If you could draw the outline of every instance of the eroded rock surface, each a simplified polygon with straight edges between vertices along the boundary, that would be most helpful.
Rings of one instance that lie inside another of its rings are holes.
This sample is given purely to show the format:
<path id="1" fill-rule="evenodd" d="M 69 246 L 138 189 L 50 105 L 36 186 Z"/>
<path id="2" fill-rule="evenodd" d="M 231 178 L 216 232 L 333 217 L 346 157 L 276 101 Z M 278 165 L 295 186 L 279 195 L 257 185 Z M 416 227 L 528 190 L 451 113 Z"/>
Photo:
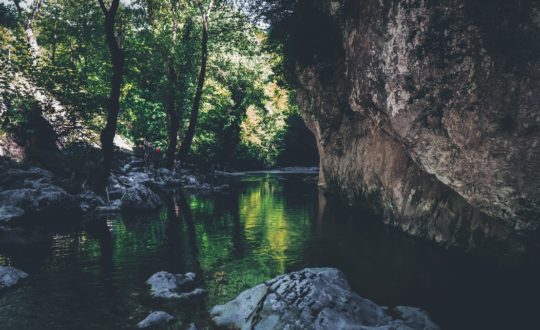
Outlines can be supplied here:
<path id="1" fill-rule="evenodd" d="M 211 312 L 212 320 L 216 326 L 231 329 L 419 329 L 432 330 L 439 329 L 431 320 L 425 311 L 411 307 L 397 307 L 391 310 L 379 306 L 369 300 L 362 298 L 351 290 L 344 276 L 339 270 L 330 268 L 314 268 L 283 275 L 241 293 L 237 298 L 226 304 L 214 307 Z"/>
<path id="2" fill-rule="evenodd" d="M 204 289 L 197 287 L 196 274 L 192 273 L 182 274 L 174 274 L 166 272 L 158 272 L 150 277 L 146 282 L 151 288 L 151 294 L 154 298 L 188 300 L 205 296 L 208 292 Z"/>
<path id="3" fill-rule="evenodd" d="M 540 78 L 540 2 L 503 0 L 498 2 L 454 0 L 430 1 L 419 0 L 341 1 L 317 0 L 310 2 L 316 12 L 327 19 L 308 24 L 325 31 L 318 43 L 320 53 L 298 62 L 298 97 L 305 120 L 317 138 L 321 159 L 321 184 L 343 195 L 352 203 L 362 199 L 383 214 L 385 221 L 411 234 L 472 250 L 486 241 L 503 245 L 499 251 L 522 251 L 537 243 L 512 243 L 536 236 L 540 227 Z M 323 48 L 331 48 L 332 52 L 324 52 Z"/>

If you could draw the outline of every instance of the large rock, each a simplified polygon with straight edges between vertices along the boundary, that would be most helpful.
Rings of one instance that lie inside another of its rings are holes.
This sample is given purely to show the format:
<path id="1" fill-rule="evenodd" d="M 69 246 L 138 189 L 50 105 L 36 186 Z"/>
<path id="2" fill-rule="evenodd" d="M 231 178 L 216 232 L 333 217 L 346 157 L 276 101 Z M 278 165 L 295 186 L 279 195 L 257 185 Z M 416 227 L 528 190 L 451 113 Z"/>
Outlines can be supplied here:
<path id="1" fill-rule="evenodd" d="M 0 266 L 0 290 L 2 289 L 11 287 L 17 284 L 20 280 L 28 277 L 28 274 L 22 271 L 12 267 L 8 267 Z"/>
<path id="2" fill-rule="evenodd" d="M 32 188 L 11 189 L 0 192 L 0 204 L 4 213 L 8 213 L 8 216 L 14 216 L 21 217 L 20 210 L 24 210 L 24 217 L 36 217 L 42 215 L 75 213 L 80 211 L 80 206 L 76 198 L 68 193 L 63 189 L 57 186 L 50 184 L 39 184 L 35 181 Z"/>
<path id="3" fill-rule="evenodd" d="M 226 304 L 214 307 L 211 311 L 212 320 L 216 326 L 231 329 L 413 329 L 438 329 L 425 312 L 419 309 L 410 307 L 398 307 L 392 310 L 381 307 L 369 300 L 362 298 L 351 290 L 343 274 L 338 269 L 324 268 L 314 268 L 283 275 L 241 293 L 237 298 Z"/>
<path id="4" fill-rule="evenodd" d="M 160 197 L 155 193 L 147 187 L 143 185 L 137 185 L 127 189 L 121 200 L 121 207 L 122 211 L 149 211 L 159 209 L 162 205 L 162 201 Z"/>
<path id="5" fill-rule="evenodd" d="M 23 209 L 17 207 L 5 205 L 4 206 L 0 206 L 0 223 L 8 223 L 14 220 L 20 219 L 24 214 L 25 213 Z"/>
<path id="6" fill-rule="evenodd" d="M 165 312 L 161 311 L 157 311 L 151 313 L 142 321 L 137 324 L 137 327 L 142 329 L 151 328 L 155 328 L 159 327 L 164 326 L 172 322 L 175 318 L 169 314 Z"/>
<path id="7" fill-rule="evenodd" d="M 180 274 L 174 274 L 166 272 L 158 272 L 150 277 L 146 282 L 151 288 L 151 294 L 154 298 L 188 300 L 190 299 L 203 297 L 207 294 L 206 290 L 197 287 L 196 275 L 194 273 Z"/>
<path id="8" fill-rule="evenodd" d="M 509 237 L 533 237 L 540 227 L 540 78 L 540 1 L 524 1 L 516 4 L 514 0 L 489 1 L 445 0 L 438 1 L 408 0 L 355 1 L 351 0 L 316 0 L 308 2 L 318 18 L 297 21 L 303 25 L 298 31 L 323 31 L 315 44 L 306 49 L 312 53 L 298 59 L 298 98 L 304 118 L 316 137 L 321 158 L 321 184 L 341 194 L 352 203 L 368 199 L 366 204 L 383 214 L 385 221 L 411 234 L 468 249 L 476 248 L 486 240 L 504 245 L 501 252 L 526 249 Z"/>

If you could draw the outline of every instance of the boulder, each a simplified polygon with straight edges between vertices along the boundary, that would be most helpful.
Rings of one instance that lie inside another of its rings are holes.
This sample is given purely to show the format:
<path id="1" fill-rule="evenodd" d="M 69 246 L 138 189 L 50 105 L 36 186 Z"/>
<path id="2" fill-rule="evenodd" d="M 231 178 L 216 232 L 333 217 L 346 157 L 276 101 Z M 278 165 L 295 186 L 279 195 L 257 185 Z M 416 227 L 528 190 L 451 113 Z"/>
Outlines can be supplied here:
<path id="1" fill-rule="evenodd" d="M 63 189 L 57 186 L 50 184 L 35 184 L 34 188 L 11 189 L 0 192 L 0 205 L 9 206 L 6 210 L 5 206 L 3 211 L 12 215 L 21 214 L 19 210 L 23 210 L 25 216 L 36 216 L 41 214 L 62 213 L 62 214 L 80 212 L 80 206 L 76 198 L 68 193 Z"/>
<path id="2" fill-rule="evenodd" d="M 15 220 L 21 218 L 24 214 L 24 210 L 20 208 L 12 206 L 6 205 L 4 206 L 0 206 L 0 223 L 8 223 L 13 220 Z"/>
<path id="3" fill-rule="evenodd" d="M 85 191 L 79 195 L 79 198 L 81 202 L 80 206 L 83 211 L 83 212 L 87 212 L 93 209 L 95 209 L 99 207 L 102 207 L 106 205 L 105 201 L 100 197 L 96 195 L 93 191 L 87 190 L 89 191 Z"/>
<path id="4" fill-rule="evenodd" d="M 25 278 L 28 277 L 28 274 L 18 269 L 12 267 L 8 267 L 0 266 L 0 289 L 8 288 L 13 286 L 17 284 L 20 280 Z"/>
<path id="5" fill-rule="evenodd" d="M 161 311 L 157 311 L 150 313 L 145 319 L 137 324 L 137 327 L 142 329 L 149 328 L 155 328 L 166 325 L 172 322 L 175 318 L 169 314 L 165 312 Z"/>
<path id="6" fill-rule="evenodd" d="M 343 274 L 339 270 L 330 268 L 314 268 L 279 276 L 242 293 L 235 299 L 224 305 L 214 307 L 211 311 L 211 317 L 214 324 L 220 328 L 237 329 L 417 329 L 432 330 L 439 329 L 430 319 L 426 312 L 419 309 L 408 307 L 398 307 L 392 310 L 382 307 L 367 299 L 361 297 L 352 291 Z"/>
<path id="7" fill-rule="evenodd" d="M 109 205 L 102 206 L 98 206 L 95 210 L 96 212 L 103 213 L 117 213 L 121 211 L 121 207 L 122 203 L 121 200 L 115 200 Z"/>
<path id="8" fill-rule="evenodd" d="M 158 209 L 162 206 L 162 202 L 159 196 L 147 187 L 143 185 L 137 185 L 127 189 L 121 200 L 121 207 L 122 211 L 149 211 Z"/>
<path id="9" fill-rule="evenodd" d="M 164 272 L 158 272 L 150 277 L 146 282 L 151 288 L 151 296 L 155 298 L 168 299 L 191 300 L 189 299 L 202 297 L 206 295 L 207 291 L 201 288 L 197 288 L 196 276 L 194 273 L 180 274 L 175 274 Z"/>

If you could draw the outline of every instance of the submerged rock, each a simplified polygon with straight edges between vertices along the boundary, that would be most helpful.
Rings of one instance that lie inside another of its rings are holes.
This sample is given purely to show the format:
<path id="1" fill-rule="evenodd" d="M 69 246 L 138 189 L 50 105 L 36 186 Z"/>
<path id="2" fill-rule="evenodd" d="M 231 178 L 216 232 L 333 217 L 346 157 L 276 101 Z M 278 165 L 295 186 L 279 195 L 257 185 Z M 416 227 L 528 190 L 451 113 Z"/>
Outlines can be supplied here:
<path id="1" fill-rule="evenodd" d="M 162 201 L 160 197 L 155 193 L 147 187 L 143 185 L 137 185 L 126 190 L 124 195 L 121 200 L 121 207 L 122 211 L 148 211 L 157 209 L 162 206 Z"/>
<path id="2" fill-rule="evenodd" d="M 390 329 L 419 329 L 432 330 L 439 329 L 430 319 L 426 312 L 420 309 L 409 307 L 399 307 L 389 310 L 361 297 L 352 291 L 343 275 L 339 270 L 330 268 L 314 268 L 279 276 L 242 293 L 235 299 L 224 305 L 216 306 L 211 310 L 212 321 L 216 326 L 231 329 Z"/>
<path id="3" fill-rule="evenodd" d="M 173 321 L 174 321 L 175 318 L 171 315 L 165 312 L 161 311 L 156 311 L 151 313 L 150 313 L 145 319 L 137 324 L 138 329 L 139 328 L 153 328 L 166 325 Z"/>
<path id="4" fill-rule="evenodd" d="M 0 266 L 0 289 L 8 288 L 13 286 L 17 284 L 20 280 L 28 277 L 28 274 L 18 269 L 12 267 L 8 267 Z"/>
<path id="5" fill-rule="evenodd" d="M 204 296 L 207 294 L 207 291 L 201 288 L 197 288 L 196 276 L 194 273 L 180 274 L 175 274 L 164 272 L 158 272 L 149 278 L 146 283 L 151 286 L 151 294 L 154 298 L 187 300 Z"/>

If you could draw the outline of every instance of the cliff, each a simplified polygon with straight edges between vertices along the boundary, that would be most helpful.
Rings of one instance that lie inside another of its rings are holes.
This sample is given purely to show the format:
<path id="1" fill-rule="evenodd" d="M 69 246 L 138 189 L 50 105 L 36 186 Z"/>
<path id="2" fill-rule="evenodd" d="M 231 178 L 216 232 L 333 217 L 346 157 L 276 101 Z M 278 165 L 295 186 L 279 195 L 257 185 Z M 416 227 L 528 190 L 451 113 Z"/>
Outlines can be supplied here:
<path id="1" fill-rule="evenodd" d="M 385 222 L 411 234 L 466 249 L 482 249 L 488 247 L 491 251 L 514 252 L 537 248 L 540 217 L 540 2 L 507 0 L 488 1 L 446 0 L 352 0 L 330 1 L 320 0 L 307 5 L 325 21 L 312 22 L 314 29 L 329 29 L 318 42 L 317 47 L 336 47 L 330 56 L 328 50 L 313 54 L 308 60 L 296 62 L 298 97 L 305 121 L 316 136 L 321 159 L 321 185 L 344 196 L 351 204 L 362 202 L 382 214 Z"/>

